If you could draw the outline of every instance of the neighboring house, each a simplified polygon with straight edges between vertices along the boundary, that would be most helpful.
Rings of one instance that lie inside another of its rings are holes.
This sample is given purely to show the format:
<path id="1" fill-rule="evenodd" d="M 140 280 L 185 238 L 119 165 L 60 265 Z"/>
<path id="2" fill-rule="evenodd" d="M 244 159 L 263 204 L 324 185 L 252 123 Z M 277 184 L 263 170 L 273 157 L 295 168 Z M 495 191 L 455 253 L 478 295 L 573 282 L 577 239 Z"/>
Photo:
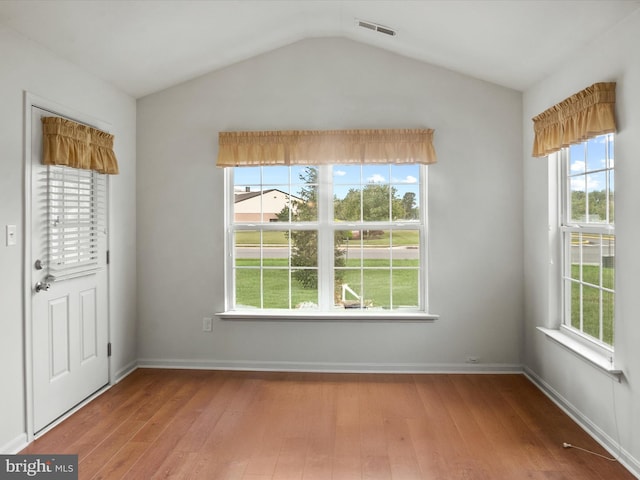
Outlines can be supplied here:
<path id="1" fill-rule="evenodd" d="M 294 202 L 301 199 L 290 195 L 277 189 L 270 189 L 262 191 L 254 191 L 236 192 L 234 202 L 235 222 L 273 222 L 278 221 L 278 215 L 289 203 L 292 198 Z"/>

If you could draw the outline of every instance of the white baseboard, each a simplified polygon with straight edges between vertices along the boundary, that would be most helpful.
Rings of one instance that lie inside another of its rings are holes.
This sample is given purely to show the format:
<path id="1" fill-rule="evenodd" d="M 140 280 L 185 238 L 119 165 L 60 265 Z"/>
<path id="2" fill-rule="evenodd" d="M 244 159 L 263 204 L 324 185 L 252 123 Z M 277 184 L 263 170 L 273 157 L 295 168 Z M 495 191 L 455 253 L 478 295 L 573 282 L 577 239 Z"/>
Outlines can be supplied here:
<path id="1" fill-rule="evenodd" d="M 112 380 L 112 386 L 118 383 L 135 371 L 138 367 L 138 361 L 133 361 L 114 373 Z"/>
<path id="2" fill-rule="evenodd" d="M 0 453 L 8 455 L 16 454 L 20 451 L 27 447 L 29 442 L 28 442 L 26 433 L 23 433 L 11 441 L 1 447 L 0 448 Z"/>
<path id="3" fill-rule="evenodd" d="M 303 362 L 261 361 L 230 361 L 208 360 L 172 359 L 147 359 L 138 359 L 137 366 L 141 368 L 205 369 L 212 370 L 264 371 L 285 372 L 351 373 L 474 373 L 523 373 L 522 365 L 517 364 L 402 364 L 352 363 Z"/>
<path id="4" fill-rule="evenodd" d="M 616 441 L 583 414 L 565 398 L 528 367 L 524 367 L 524 375 L 531 381 L 549 398 L 604 448 L 635 476 L 640 479 L 640 461 L 635 458 Z"/>

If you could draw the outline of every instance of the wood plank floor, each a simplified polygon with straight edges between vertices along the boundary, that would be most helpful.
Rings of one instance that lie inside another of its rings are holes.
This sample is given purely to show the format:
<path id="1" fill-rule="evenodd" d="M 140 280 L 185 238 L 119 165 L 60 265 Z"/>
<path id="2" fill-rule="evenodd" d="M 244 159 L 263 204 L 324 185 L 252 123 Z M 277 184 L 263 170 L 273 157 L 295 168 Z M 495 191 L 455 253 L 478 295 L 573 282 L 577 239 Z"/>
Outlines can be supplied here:
<path id="1" fill-rule="evenodd" d="M 30 445 L 22 453 L 79 454 L 79 479 L 134 480 L 160 479 L 319 480 L 339 479 L 548 480 L 622 480 L 635 478 L 620 465 L 575 449 L 563 449 L 563 441 L 607 455 L 605 451 L 522 375 L 404 375 L 272 373 L 139 369 Z"/>

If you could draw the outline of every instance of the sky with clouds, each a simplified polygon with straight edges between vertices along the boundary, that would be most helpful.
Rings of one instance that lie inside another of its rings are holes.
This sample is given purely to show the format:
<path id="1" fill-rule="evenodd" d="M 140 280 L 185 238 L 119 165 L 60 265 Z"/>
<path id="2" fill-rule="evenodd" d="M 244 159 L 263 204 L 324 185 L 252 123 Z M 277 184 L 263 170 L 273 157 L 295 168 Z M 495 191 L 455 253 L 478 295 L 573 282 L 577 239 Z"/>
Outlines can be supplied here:
<path id="1" fill-rule="evenodd" d="M 334 194 L 343 199 L 350 189 L 356 189 L 369 184 L 391 184 L 397 190 L 397 195 L 400 199 L 407 192 L 412 192 L 416 194 L 416 202 L 419 198 L 419 188 L 420 166 L 413 165 L 337 165 L 332 167 L 332 172 L 334 187 Z M 294 194 L 302 188 L 304 184 L 300 177 L 304 177 L 306 166 L 292 166 L 290 172 L 288 167 L 246 167 L 234 169 L 234 183 L 237 191 L 246 191 L 247 186 L 252 191 L 274 188 L 284 191 L 289 191 L 289 177 L 291 181 L 291 188 Z"/>
<path id="2" fill-rule="evenodd" d="M 569 174 L 571 178 L 571 191 L 598 191 L 606 189 L 607 175 L 607 161 L 610 169 L 614 167 L 613 135 L 600 136 L 583 143 L 569 147 L 570 160 L 569 163 Z M 613 172 L 610 172 L 610 190 L 614 190 Z M 608 137 L 612 140 L 607 142 Z"/>

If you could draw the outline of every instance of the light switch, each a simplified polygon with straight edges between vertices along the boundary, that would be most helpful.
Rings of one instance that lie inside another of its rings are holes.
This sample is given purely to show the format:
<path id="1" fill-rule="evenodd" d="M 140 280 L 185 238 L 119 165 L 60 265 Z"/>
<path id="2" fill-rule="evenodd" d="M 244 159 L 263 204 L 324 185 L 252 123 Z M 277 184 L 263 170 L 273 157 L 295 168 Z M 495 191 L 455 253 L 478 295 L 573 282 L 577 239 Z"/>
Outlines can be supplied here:
<path id="1" fill-rule="evenodd" d="M 17 243 L 17 232 L 16 225 L 6 225 L 6 245 L 9 246 L 15 246 Z"/>

